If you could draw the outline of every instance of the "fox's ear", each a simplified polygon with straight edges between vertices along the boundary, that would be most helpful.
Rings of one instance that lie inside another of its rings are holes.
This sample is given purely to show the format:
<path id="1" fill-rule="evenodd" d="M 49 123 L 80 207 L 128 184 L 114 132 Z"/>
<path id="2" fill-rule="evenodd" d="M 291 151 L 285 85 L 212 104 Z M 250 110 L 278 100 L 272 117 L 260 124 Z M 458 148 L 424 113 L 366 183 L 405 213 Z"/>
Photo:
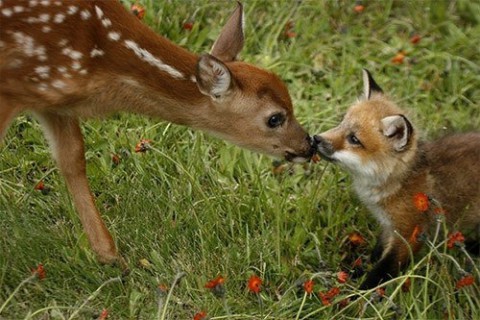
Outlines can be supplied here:
<path id="1" fill-rule="evenodd" d="M 369 100 L 374 93 L 383 94 L 383 91 L 377 83 L 376 83 L 371 74 L 367 69 L 363 69 L 363 75 L 364 95 L 366 100 Z"/>
<path id="2" fill-rule="evenodd" d="M 383 133 L 392 143 L 394 150 L 399 152 L 405 150 L 410 142 L 412 135 L 413 131 L 413 127 L 409 121 L 405 116 L 401 115 L 395 115 L 386 117 L 381 120 Z"/>
<path id="3" fill-rule="evenodd" d="M 221 61 L 209 54 L 205 54 L 199 57 L 197 64 L 196 72 L 195 76 L 197 85 L 201 93 L 210 97 L 214 100 L 220 99 L 229 94 L 233 86 L 233 80 L 230 71 L 226 65 Z"/>

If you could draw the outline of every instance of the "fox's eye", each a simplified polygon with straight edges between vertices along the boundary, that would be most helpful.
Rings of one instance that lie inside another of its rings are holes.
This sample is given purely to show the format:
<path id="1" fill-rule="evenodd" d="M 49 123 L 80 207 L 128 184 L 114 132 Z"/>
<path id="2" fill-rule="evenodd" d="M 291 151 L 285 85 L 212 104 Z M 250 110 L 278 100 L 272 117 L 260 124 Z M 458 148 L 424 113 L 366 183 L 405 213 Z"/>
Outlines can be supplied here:
<path id="1" fill-rule="evenodd" d="M 362 145 L 360 141 L 356 136 L 356 135 L 352 133 L 347 136 L 347 140 L 350 144 L 355 145 Z"/>
<path id="2" fill-rule="evenodd" d="M 273 128 L 279 127 L 280 126 L 284 123 L 285 119 L 285 116 L 281 113 L 277 113 L 270 116 L 270 117 L 267 122 L 268 127 Z"/>

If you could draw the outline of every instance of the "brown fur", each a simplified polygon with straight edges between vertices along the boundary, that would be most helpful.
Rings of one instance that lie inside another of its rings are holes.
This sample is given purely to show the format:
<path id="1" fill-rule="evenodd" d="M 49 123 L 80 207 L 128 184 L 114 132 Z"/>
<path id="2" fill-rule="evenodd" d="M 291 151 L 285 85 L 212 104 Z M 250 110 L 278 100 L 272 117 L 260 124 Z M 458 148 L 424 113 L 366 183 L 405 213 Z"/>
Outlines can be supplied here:
<path id="1" fill-rule="evenodd" d="M 416 208 L 413 200 L 416 194 L 424 193 L 439 202 L 445 211 L 445 216 L 450 230 L 457 229 L 463 232 L 474 229 L 480 225 L 480 132 L 474 132 L 449 136 L 432 142 L 417 142 L 418 135 L 404 115 L 404 112 L 379 91 L 371 93 L 366 91 L 367 99 L 360 101 L 352 106 L 339 126 L 315 137 L 318 143 L 319 152 L 327 159 L 338 163 L 352 173 L 354 186 L 360 198 L 372 212 L 380 223 L 382 228 L 380 243 L 381 256 L 374 268 L 368 275 L 361 288 L 365 289 L 373 287 L 398 273 L 408 262 L 411 249 L 414 254 L 420 250 L 422 243 L 413 236 L 414 229 L 427 233 L 434 225 L 433 213 L 423 213 Z M 397 119 L 396 126 L 386 128 L 383 119 Z M 348 137 L 353 133 L 361 144 L 350 143 Z M 385 132 L 394 133 L 386 136 Z M 404 241 L 410 242 L 408 247 Z"/>
<path id="2" fill-rule="evenodd" d="M 306 161 L 313 153 L 309 136 L 294 117 L 292 105 L 286 86 L 275 74 L 243 62 L 234 61 L 243 45 L 243 12 L 240 4 L 226 24 L 212 49 L 211 55 L 206 54 L 199 56 L 186 50 L 155 33 L 124 8 L 119 1 L 78 0 L 24 1 L 4 0 L 0 2 L 0 140 L 5 136 L 9 123 L 23 111 L 32 112 L 40 122 L 51 147 L 53 155 L 64 177 L 92 248 L 101 262 L 113 262 L 119 259 L 114 243 L 95 206 L 86 177 L 83 139 L 80 128 L 80 118 L 100 116 L 119 111 L 140 113 L 208 132 L 246 148 L 295 161 Z M 273 128 L 268 121 L 278 113 L 286 120 Z"/>

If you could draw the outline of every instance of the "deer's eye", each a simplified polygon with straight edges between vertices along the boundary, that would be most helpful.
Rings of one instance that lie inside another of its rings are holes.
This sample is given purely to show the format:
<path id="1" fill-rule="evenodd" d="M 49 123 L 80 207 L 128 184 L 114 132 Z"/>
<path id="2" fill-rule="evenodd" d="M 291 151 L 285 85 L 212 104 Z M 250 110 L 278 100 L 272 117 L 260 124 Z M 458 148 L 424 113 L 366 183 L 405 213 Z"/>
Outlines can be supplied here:
<path id="1" fill-rule="evenodd" d="M 348 135 L 347 138 L 348 143 L 352 144 L 350 145 L 355 145 L 362 146 L 362 144 L 361 142 L 354 133 L 352 133 Z"/>
<path id="2" fill-rule="evenodd" d="M 282 125 L 285 121 L 285 116 L 281 113 L 276 113 L 269 117 L 267 123 L 268 127 L 272 128 L 276 128 Z"/>

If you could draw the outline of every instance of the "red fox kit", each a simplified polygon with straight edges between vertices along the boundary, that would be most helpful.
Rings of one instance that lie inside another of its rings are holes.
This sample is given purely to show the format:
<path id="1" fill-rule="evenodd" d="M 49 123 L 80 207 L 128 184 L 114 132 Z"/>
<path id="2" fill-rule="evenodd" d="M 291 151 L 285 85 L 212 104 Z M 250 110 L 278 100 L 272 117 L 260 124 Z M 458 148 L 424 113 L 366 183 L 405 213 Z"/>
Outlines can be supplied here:
<path id="1" fill-rule="evenodd" d="M 480 227 L 480 132 L 452 135 L 433 142 L 419 142 L 416 131 L 401 109 L 388 99 L 367 70 L 363 70 L 364 98 L 350 107 L 340 125 L 315 137 L 319 154 L 325 159 L 337 163 L 350 172 L 353 178 L 353 186 L 358 196 L 376 218 L 381 226 L 382 232 L 372 257 L 377 262 L 362 284 L 360 289 L 369 289 L 397 275 L 409 260 L 409 249 L 405 241 L 409 242 L 413 253 L 418 252 L 422 243 L 412 239 L 412 233 L 416 230 L 428 231 L 433 223 L 432 215 L 420 211 L 414 204 L 414 195 L 425 194 L 439 202 L 444 210 L 448 225 L 453 225 L 463 231 Z"/>

